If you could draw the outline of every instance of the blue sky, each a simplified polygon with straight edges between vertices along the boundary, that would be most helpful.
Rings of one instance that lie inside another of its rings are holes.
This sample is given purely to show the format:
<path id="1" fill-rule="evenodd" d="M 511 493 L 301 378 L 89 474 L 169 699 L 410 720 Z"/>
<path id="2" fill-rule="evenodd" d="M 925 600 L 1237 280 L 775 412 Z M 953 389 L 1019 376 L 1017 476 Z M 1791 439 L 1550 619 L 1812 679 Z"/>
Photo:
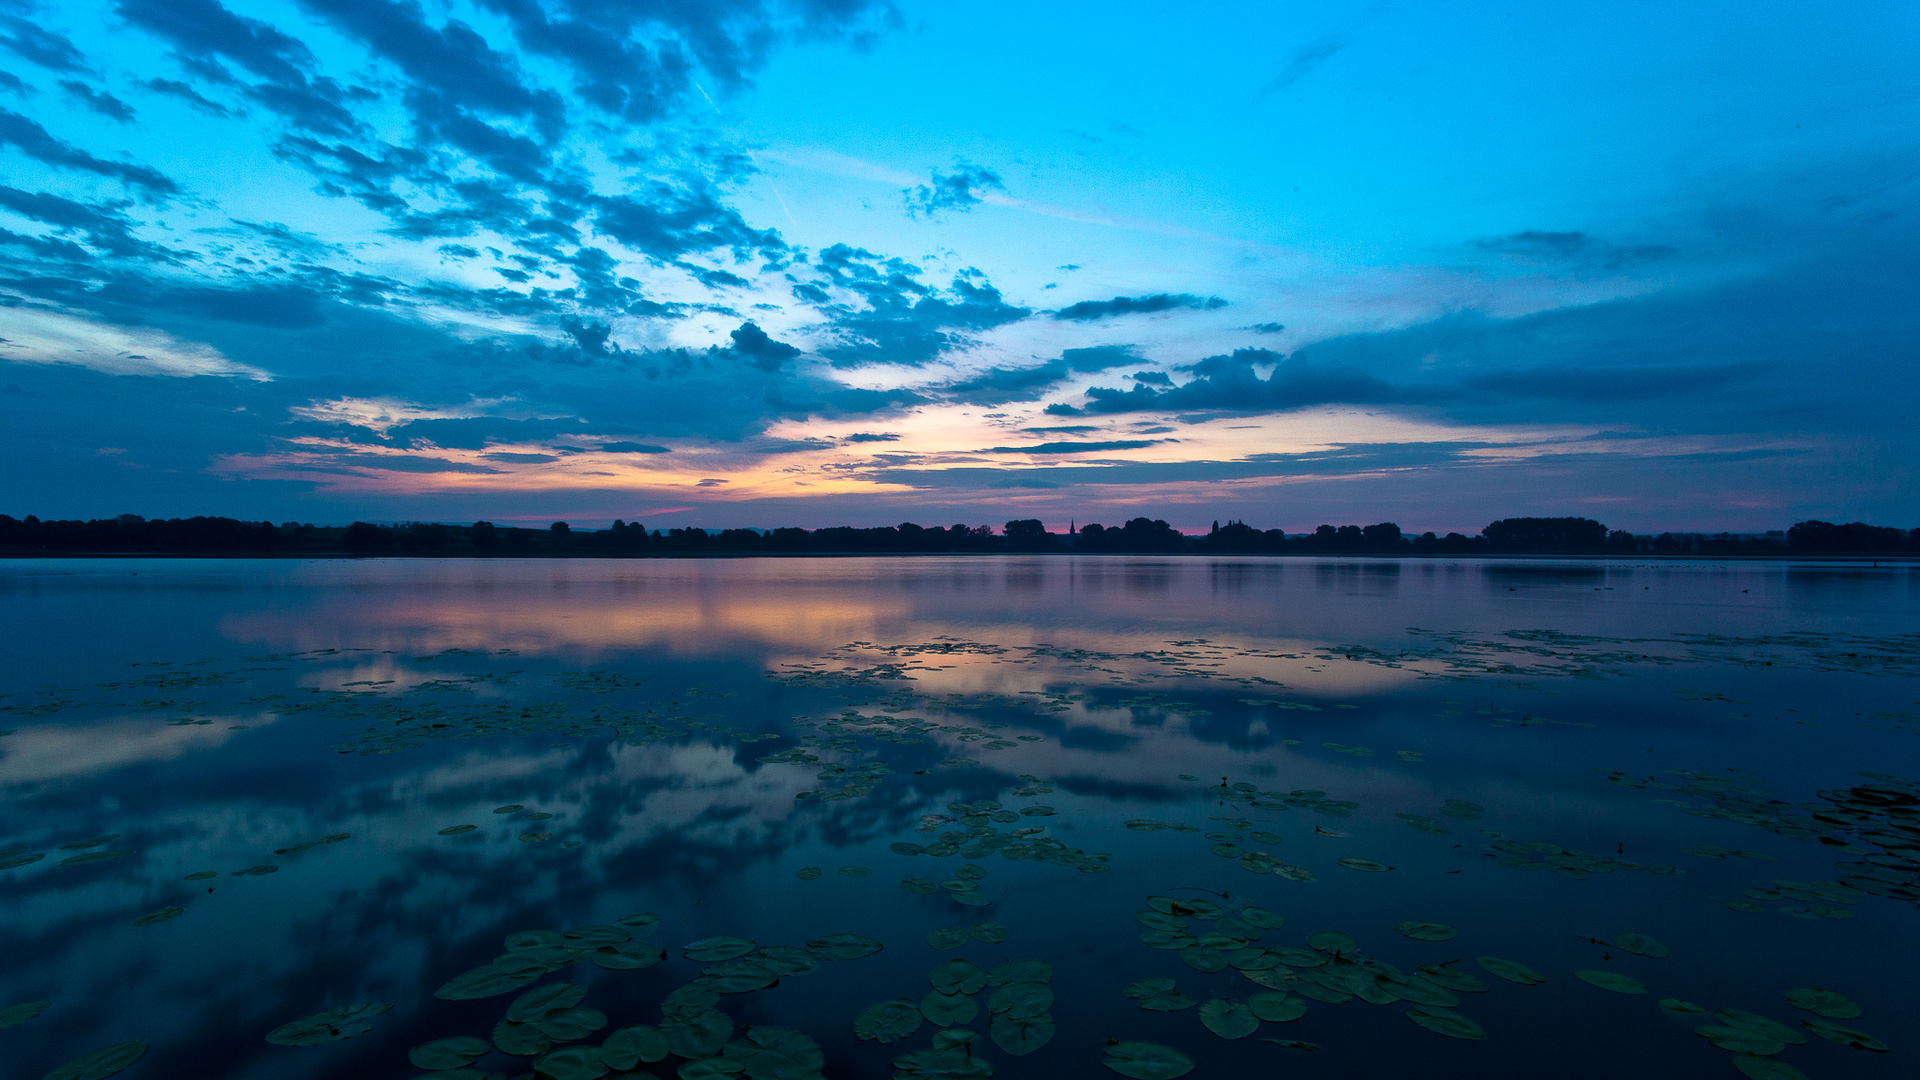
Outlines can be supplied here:
<path id="1" fill-rule="evenodd" d="M 1920 342 L 1916 10 L 1891 3 L 1817 12 L 1799 5 L 1189 5 L 565 0 L 0 3 L 0 512 L 64 516 L 216 514 L 329 522 L 355 518 L 724 525 L 1115 520 L 1147 512 L 1191 529 L 1228 517 L 1291 530 L 1371 520 L 1465 532 L 1509 514 L 1585 514 L 1627 529 L 1763 529 L 1814 517 L 1920 524 L 1911 449 Z"/>

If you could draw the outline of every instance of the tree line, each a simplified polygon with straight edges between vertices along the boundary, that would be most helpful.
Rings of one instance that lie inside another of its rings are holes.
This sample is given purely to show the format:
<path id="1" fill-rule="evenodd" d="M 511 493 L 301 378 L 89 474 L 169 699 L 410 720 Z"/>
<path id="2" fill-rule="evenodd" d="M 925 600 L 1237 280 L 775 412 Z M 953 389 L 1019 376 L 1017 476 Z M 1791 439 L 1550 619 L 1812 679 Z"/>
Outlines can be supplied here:
<path id="1" fill-rule="evenodd" d="M 989 525 L 851 527 L 707 530 L 698 528 L 650 529 L 618 519 L 606 530 L 576 530 L 559 521 L 543 529 L 499 526 L 483 521 L 464 526 L 429 522 L 327 526 L 207 517 L 150 520 L 133 514 L 87 521 L 0 517 L 0 553 L 12 555 L 99 554 L 254 555 L 566 556 L 1072 553 L 1445 556 L 1517 554 L 1631 556 L 1920 555 L 1920 530 L 1805 520 L 1788 529 L 1757 534 L 1667 532 L 1647 535 L 1612 529 L 1593 519 L 1521 517 L 1495 520 L 1476 535 L 1403 532 L 1397 524 L 1322 526 L 1307 534 L 1257 529 L 1238 521 L 1216 522 L 1206 534 L 1182 534 L 1162 520 L 1137 517 L 1113 527 L 1091 524 L 1053 534 L 1037 518 L 1008 521 L 1000 531 Z"/>

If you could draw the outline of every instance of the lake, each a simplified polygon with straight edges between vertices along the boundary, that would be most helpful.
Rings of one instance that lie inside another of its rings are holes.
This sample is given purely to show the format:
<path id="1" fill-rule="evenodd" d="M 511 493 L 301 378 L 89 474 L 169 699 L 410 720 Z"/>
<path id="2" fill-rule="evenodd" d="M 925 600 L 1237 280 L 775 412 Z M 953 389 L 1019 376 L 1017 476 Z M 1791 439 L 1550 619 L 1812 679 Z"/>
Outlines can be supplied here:
<path id="1" fill-rule="evenodd" d="M 1920 929 L 1920 568 L 1911 565 L 1153 558 L 1118 556 L 699 560 L 16 560 L 0 563 L 0 947 L 0 1072 L 9 1077 L 250 1078 L 941 1077 L 1906 1077 L 1920 1041 L 1911 983 Z"/>

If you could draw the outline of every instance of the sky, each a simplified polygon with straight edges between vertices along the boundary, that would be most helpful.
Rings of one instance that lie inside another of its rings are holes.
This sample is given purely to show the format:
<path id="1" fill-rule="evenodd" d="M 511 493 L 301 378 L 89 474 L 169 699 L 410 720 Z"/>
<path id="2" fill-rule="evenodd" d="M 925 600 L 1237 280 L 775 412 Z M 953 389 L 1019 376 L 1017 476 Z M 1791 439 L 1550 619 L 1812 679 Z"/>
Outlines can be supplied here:
<path id="1" fill-rule="evenodd" d="M 221 515 L 280 521 L 423 520 L 687 527 L 1116 522 L 1144 514 L 1192 531 L 1227 519 L 1291 531 L 1373 521 L 1468 534 L 1505 515 L 1581 515 L 1634 531 L 1778 529 L 1808 517 L 1920 526 L 1915 440 L 1920 361 L 1920 9 L 1910 4 L 1104 4 L 837 0 L 0 0 L 0 513 L 62 517 Z"/>

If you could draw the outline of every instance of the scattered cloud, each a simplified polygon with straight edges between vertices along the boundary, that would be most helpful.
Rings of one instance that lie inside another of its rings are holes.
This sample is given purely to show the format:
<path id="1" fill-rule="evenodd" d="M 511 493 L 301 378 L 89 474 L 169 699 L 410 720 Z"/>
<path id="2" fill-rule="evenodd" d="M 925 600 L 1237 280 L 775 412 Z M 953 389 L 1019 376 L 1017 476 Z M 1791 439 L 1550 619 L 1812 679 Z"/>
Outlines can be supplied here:
<path id="1" fill-rule="evenodd" d="M 939 211 L 967 211 L 982 201 L 979 192 L 997 191 L 1005 195 L 1007 190 L 1000 176 L 990 169 L 962 161 L 949 173 L 932 170 L 930 183 L 901 190 L 908 217 L 933 217 Z"/>
<path id="2" fill-rule="evenodd" d="M 1204 297 L 1184 293 L 1176 294 L 1161 293 L 1134 297 L 1120 296 L 1104 301 L 1083 301 L 1058 310 L 1051 315 L 1055 320 L 1089 321 L 1129 314 L 1147 314 L 1179 309 L 1212 310 L 1227 306 L 1227 301 L 1216 296 Z"/>

